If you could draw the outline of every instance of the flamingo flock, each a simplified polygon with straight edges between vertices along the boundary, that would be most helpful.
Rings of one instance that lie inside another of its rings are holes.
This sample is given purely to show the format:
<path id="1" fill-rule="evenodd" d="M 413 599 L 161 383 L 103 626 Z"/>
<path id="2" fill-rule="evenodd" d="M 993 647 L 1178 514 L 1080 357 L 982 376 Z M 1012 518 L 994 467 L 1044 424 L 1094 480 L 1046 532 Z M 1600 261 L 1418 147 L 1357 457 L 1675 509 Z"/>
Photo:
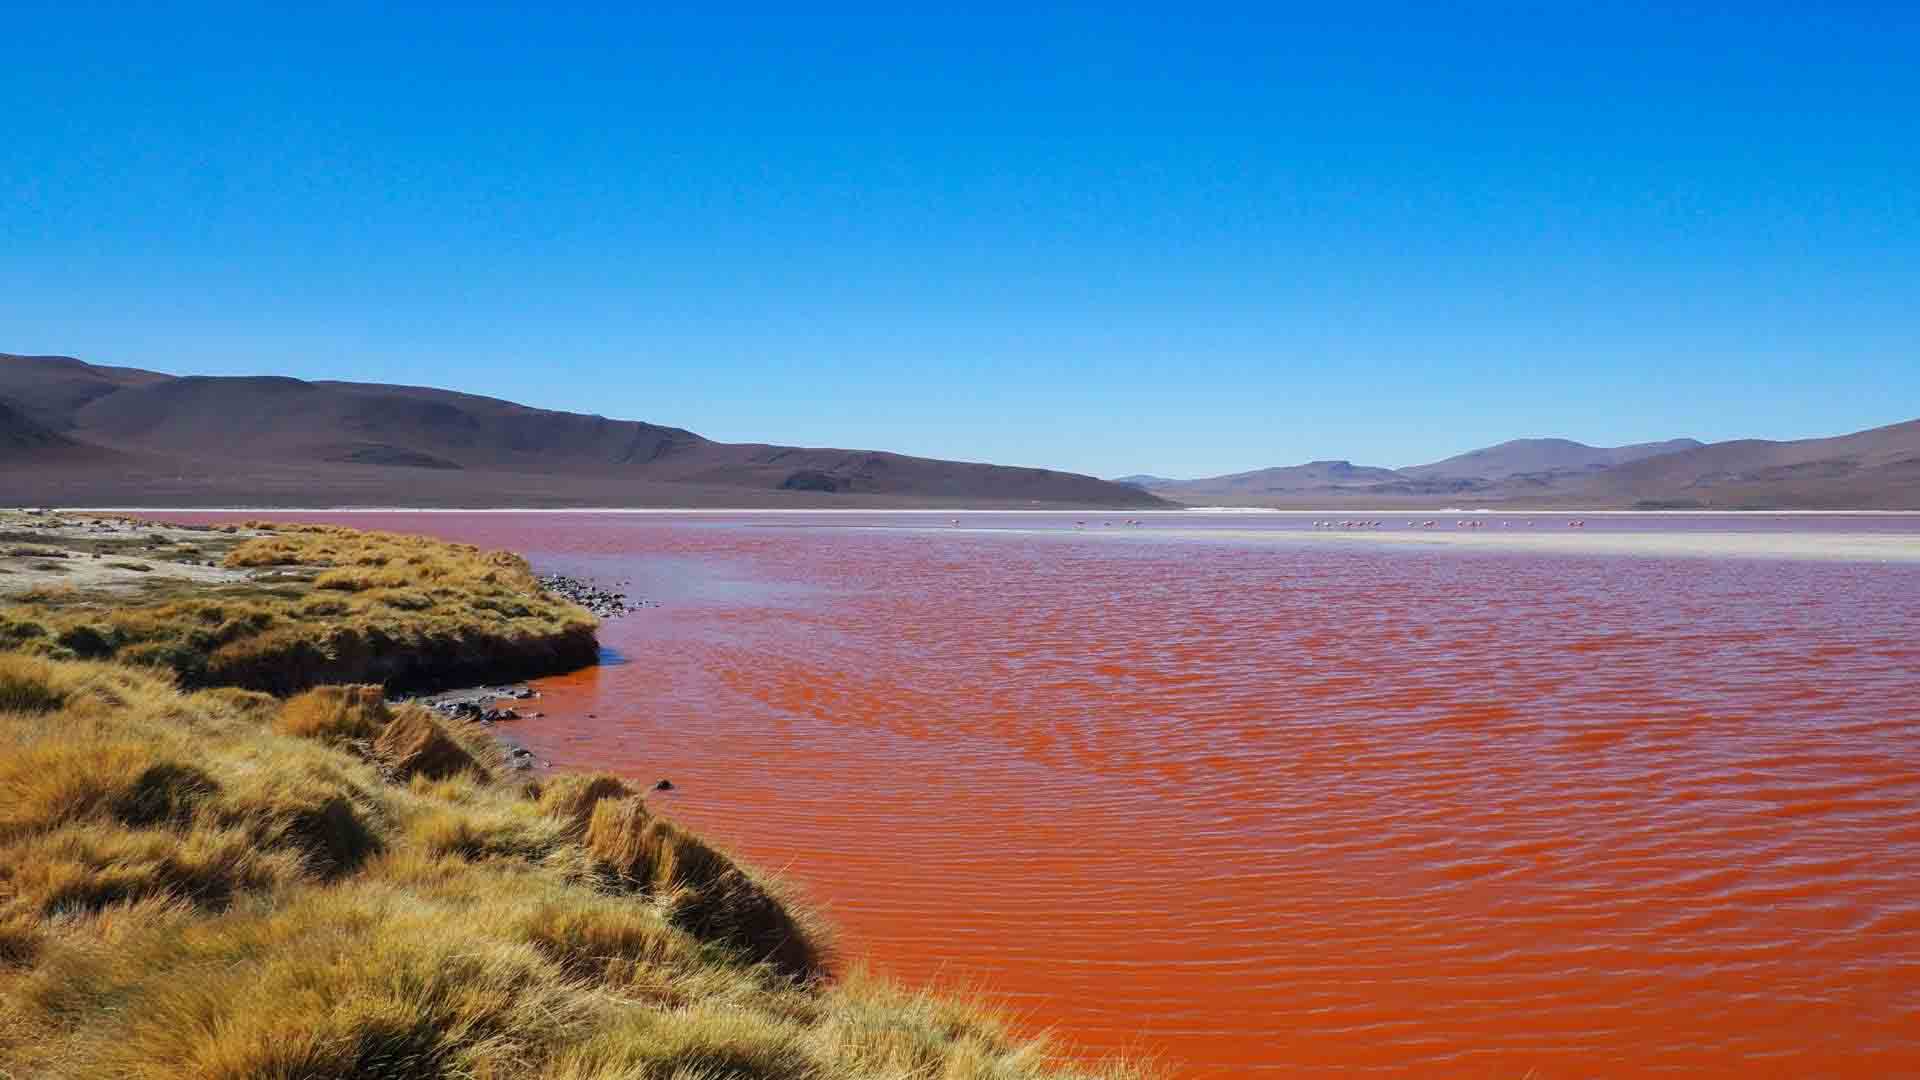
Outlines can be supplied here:
<path id="1" fill-rule="evenodd" d="M 1312 521 L 1312 526 L 1317 529 L 1363 529 L 1384 527 L 1385 522 L 1372 519 L 1325 519 Z M 1453 521 L 1455 528 L 1476 529 L 1487 527 L 1488 521 L 1462 518 Z M 1409 528 L 1433 529 L 1441 524 L 1437 519 L 1427 519 L 1422 521 L 1409 520 L 1404 524 Z M 1570 519 L 1566 524 L 1572 528 L 1585 528 L 1586 522 L 1582 519 Z M 1537 522 L 1531 518 L 1518 523 L 1527 528 L 1534 528 Z M 1499 523 L 1501 528 L 1512 528 L 1517 523 L 1502 519 Z"/>
<path id="2" fill-rule="evenodd" d="M 1386 522 L 1378 519 L 1324 519 L 1311 522 L 1314 529 L 1376 529 L 1388 526 Z M 1455 528 L 1477 529 L 1486 527 L 1487 521 L 1462 518 L 1453 521 Z M 1442 524 L 1436 519 L 1405 521 L 1406 528 L 1434 529 Z M 1104 527 L 1123 526 L 1140 526 L 1145 523 L 1140 519 L 1126 519 L 1120 522 L 1105 520 L 1098 523 Z M 1586 522 L 1582 519 L 1569 519 L 1567 525 L 1571 528 L 1585 528 Z M 1090 524 L 1086 519 L 1080 519 L 1073 522 L 1073 528 L 1084 529 Z M 1536 527 L 1536 520 L 1527 519 L 1519 524 L 1529 528 Z M 1503 519 L 1500 523 L 1501 528 L 1512 528 L 1517 523 Z M 961 526 L 961 518 L 953 518 L 948 521 L 951 527 Z"/>

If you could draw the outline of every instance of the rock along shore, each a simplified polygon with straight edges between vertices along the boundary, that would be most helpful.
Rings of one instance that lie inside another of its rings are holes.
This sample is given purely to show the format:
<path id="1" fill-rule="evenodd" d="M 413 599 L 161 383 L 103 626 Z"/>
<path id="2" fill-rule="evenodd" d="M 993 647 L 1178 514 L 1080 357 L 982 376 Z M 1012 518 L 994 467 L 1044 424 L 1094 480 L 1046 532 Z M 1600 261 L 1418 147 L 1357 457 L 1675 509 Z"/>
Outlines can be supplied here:
<path id="1" fill-rule="evenodd" d="M 547 591 L 581 606 L 597 617 L 603 619 L 617 618 L 646 606 L 658 606 L 646 601 L 633 601 L 624 593 L 615 590 L 602 588 L 583 580 L 559 574 L 538 576 L 539 584 Z"/>

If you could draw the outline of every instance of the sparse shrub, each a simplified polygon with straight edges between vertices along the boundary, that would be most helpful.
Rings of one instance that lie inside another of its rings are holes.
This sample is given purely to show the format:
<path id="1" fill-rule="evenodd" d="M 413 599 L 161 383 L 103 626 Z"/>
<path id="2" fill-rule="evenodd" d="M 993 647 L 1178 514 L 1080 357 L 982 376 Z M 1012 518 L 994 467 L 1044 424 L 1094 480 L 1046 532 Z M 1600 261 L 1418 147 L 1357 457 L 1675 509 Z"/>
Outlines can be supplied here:
<path id="1" fill-rule="evenodd" d="M 191 677 L 197 669 L 201 655 L 188 643 L 173 641 L 150 641 L 127 646 L 116 651 L 115 658 L 122 663 L 163 669 Z"/>
<path id="2" fill-rule="evenodd" d="M 29 620 L 0 621 L 0 647 L 14 646 L 27 641 L 47 637 L 47 628 L 40 623 Z"/>
<path id="3" fill-rule="evenodd" d="M 117 644 L 109 631 L 90 624 L 80 624 L 65 629 L 56 638 L 59 644 L 71 651 L 76 656 L 83 659 L 93 659 L 109 656 L 115 651 Z"/>

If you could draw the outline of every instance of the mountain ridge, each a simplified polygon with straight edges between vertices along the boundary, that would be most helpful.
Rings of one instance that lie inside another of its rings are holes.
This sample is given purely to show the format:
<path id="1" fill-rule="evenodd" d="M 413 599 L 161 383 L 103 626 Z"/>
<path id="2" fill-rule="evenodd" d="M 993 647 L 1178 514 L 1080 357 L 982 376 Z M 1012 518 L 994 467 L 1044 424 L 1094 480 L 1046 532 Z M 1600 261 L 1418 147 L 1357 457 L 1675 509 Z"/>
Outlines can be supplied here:
<path id="1" fill-rule="evenodd" d="M 715 442 L 678 427 L 552 410 L 452 390 L 276 376 L 177 376 L 140 369 L 92 365 L 71 357 L 0 354 L 0 397 L 13 402 L 21 433 L 46 431 L 78 449 L 72 467 L 54 471 L 9 469 L 0 478 L 0 501 L 149 505 L 582 505 L 687 506 L 977 505 L 1149 508 L 1168 504 L 1140 489 L 1058 470 L 923 458 L 882 451 Z M 88 469 L 84 463 L 111 459 L 116 467 Z"/>
<path id="2" fill-rule="evenodd" d="M 1187 480 L 1143 477 L 1142 488 L 1175 501 L 1238 495 L 1257 505 L 1306 508 L 1364 499 L 1381 506 L 1429 507 L 1466 499 L 1480 505 L 1663 509 L 1920 509 L 1920 419 L 1824 438 L 1778 441 L 1751 439 L 1704 443 L 1691 437 L 1605 448 L 1559 438 L 1516 439 L 1419 466 L 1393 469 L 1323 461 Z M 1342 466 L 1349 483 L 1327 482 L 1326 466 Z"/>
<path id="3" fill-rule="evenodd" d="M 1518 438 L 1430 463 L 1402 468 L 1397 472 L 1420 479 L 1441 478 L 1498 480 L 1516 476 L 1607 468 L 1654 456 L 1696 449 L 1706 444 L 1689 437 L 1611 447 L 1595 446 L 1564 438 Z"/>

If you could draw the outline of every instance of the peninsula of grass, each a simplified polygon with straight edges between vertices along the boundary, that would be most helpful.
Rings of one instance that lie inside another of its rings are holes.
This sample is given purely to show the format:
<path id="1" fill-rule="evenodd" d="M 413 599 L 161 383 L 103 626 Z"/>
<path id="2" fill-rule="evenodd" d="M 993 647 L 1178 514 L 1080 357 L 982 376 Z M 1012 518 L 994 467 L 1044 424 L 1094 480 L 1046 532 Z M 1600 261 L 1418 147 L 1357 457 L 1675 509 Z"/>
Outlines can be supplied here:
<path id="1" fill-rule="evenodd" d="M 171 670 L 185 687 L 234 686 L 283 694 L 330 682 L 376 682 L 397 689 L 523 678 L 591 665 L 597 654 L 594 617 L 576 605 L 544 592 L 521 557 L 423 537 L 320 526 L 250 524 L 232 531 L 208 530 L 192 544 L 155 545 L 161 555 L 185 545 L 194 564 L 216 562 L 230 573 L 224 580 L 197 580 L 168 575 L 163 564 L 106 558 L 103 567 L 122 571 L 110 585 L 94 586 L 53 578 L 17 596 L 0 620 L 0 645 L 55 658 L 110 660 Z M 61 553 L 72 563 L 104 555 L 95 550 Z"/>
<path id="2" fill-rule="evenodd" d="M 241 601 L 174 594 L 115 612 L 42 596 L 0 610 L 9 625 L 42 624 L 0 655 L 0 1077 L 251 1080 L 482 1078 L 486 1080 L 1112 1080 L 1140 1075 L 1132 1066 L 1072 1067 L 977 1004 L 906 991 L 835 968 L 822 928 L 774 882 L 653 812 L 635 790 L 611 775 L 510 776 L 492 740 L 411 705 L 391 705 L 381 685 L 322 685 L 283 697 L 220 682 L 229 672 L 272 685 L 307 683 L 330 669 L 262 679 L 264 648 L 245 664 L 218 658 L 230 643 L 260 640 L 323 643 L 342 631 L 405 642 L 458 631 L 386 627 L 386 591 L 508 604 L 490 585 L 525 586 L 524 563 L 376 534 L 300 530 L 239 539 L 223 559 L 302 568 L 287 595 L 247 601 L 273 617 L 263 627 L 211 644 L 163 628 L 211 622 L 196 605 Z M 112 643 L 108 659 L 76 659 L 68 630 L 86 624 Z M 579 617 L 524 593 L 534 625 L 567 626 Z M 142 645 L 183 641 L 207 662 L 179 665 Z M 344 607 L 307 618 L 298 613 L 332 592 Z M 435 674 L 423 659 L 404 670 L 422 680 Z M 364 586 L 326 589 L 336 572 Z"/>

